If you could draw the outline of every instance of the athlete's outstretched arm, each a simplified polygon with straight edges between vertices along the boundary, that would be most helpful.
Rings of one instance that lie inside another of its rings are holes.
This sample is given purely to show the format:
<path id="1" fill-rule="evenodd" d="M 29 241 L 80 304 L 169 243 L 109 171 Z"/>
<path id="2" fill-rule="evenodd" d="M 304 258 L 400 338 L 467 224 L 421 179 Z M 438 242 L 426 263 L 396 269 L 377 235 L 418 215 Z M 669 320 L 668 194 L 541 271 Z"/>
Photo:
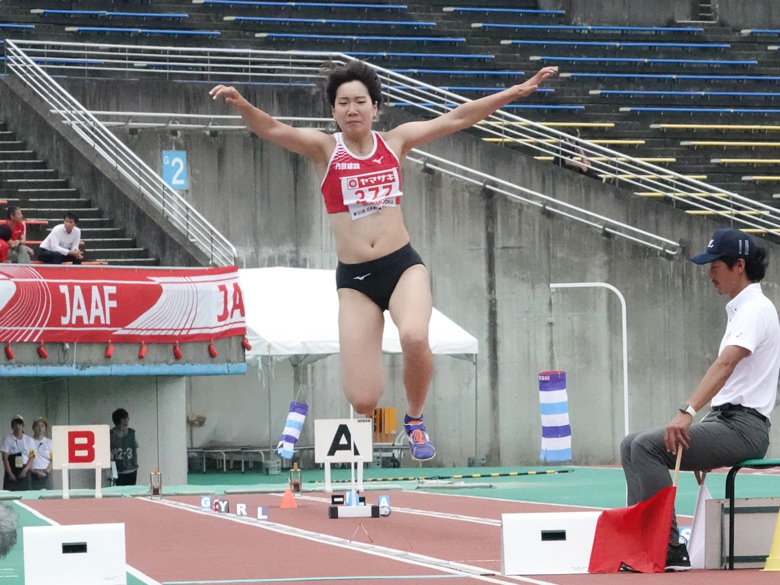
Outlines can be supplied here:
<path id="1" fill-rule="evenodd" d="M 209 94 L 216 100 L 223 98 L 227 104 L 235 108 L 239 113 L 249 128 L 260 137 L 316 161 L 324 156 L 327 158 L 327 148 L 329 137 L 325 134 L 316 130 L 295 128 L 281 122 L 251 104 L 232 86 L 219 85 L 210 90 Z"/>
<path id="2" fill-rule="evenodd" d="M 400 145 L 400 155 L 405 156 L 410 149 L 438 138 L 472 126 L 510 102 L 535 92 L 542 83 L 557 72 L 558 67 L 545 67 L 524 83 L 513 86 L 503 91 L 475 100 L 463 104 L 443 115 L 431 120 L 407 123 L 399 126 L 387 133 L 387 138 L 396 145 Z"/>

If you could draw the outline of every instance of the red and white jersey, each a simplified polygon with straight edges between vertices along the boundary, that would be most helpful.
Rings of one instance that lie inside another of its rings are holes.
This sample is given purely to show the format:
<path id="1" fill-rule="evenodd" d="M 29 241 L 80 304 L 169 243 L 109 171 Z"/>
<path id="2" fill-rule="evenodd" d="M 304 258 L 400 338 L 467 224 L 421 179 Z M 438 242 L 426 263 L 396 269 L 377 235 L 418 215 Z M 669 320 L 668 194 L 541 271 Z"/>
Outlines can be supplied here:
<path id="1" fill-rule="evenodd" d="M 374 147 L 369 155 L 359 156 L 350 152 L 345 145 L 341 133 L 334 134 L 336 146 L 329 162 L 328 169 L 322 182 L 321 189 L 328 214 L 349 211 L 355 220 L 379 211 L 386 206 L 395 206 L 399 204 L 402 194 L 399 162 L 398 158 L 377 132 L 372 132 Z"/>
<path id="2" fill-rule="evenodd" d="M 15 225 L 11 227 L 12 232 L 11 241 L 19 240 L 19 239 L 26 234 L 26 227 L 24 222 L 17 222 Z M 10 225 L 10 220 L 0 221 L 0 224 L 5 224 Z"/>

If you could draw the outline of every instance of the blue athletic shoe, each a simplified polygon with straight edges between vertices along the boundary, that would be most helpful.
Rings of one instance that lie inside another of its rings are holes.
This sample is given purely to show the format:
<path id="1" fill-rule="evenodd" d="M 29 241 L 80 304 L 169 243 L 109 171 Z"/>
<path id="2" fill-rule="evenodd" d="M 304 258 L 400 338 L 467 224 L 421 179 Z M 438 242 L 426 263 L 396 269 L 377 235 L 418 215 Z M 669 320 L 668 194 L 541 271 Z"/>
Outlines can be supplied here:
<path id="1" fill-rule="evenodd" d="M 423 416 L 412 418 L 407 414 L 404 418 L 404 428 L 409 441 L 409 445 L 412 459 L 420 461 L 424 461 L 433 459 L 435 455 L 435 448 L 429 439 L 423 420 Z"/>

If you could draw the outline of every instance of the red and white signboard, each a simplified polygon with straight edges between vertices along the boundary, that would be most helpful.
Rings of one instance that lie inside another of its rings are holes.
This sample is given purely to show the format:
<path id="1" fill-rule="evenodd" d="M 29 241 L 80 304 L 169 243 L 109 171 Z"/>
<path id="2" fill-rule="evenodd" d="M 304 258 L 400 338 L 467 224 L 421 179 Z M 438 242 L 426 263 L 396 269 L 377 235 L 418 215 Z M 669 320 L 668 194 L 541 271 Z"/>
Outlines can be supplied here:
<path id="1" fill-rule="evenodd" d="M 52 464 L 54 469 L 62 469 L 65 463 L 69 469 L 95 468 L 98 464 L 103 470 L 111 467 L 110 439 L 109 435 L 110 429 L 109 425 L 83 425 L 79 426 L 52 426 Z"/>
<path id="2" fill-rule="evenodd" d="M 246 334 L 244 304 L 236 267 L 193 269 L 131 269 L 104 267 L 65 267 L 0 264 L 0 342 L 144 342 L 149 343 L 207 341 Z"/>

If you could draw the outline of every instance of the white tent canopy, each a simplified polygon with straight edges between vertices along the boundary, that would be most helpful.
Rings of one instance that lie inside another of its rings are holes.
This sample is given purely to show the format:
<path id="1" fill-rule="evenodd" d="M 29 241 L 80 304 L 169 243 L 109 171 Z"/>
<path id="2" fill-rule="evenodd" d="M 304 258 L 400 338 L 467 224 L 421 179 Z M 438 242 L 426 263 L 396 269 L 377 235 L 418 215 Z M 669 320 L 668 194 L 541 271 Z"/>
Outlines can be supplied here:
<path id="1" fill-rule="evenodd" d="M 339 353 L 338 322 L 338 298 L 335 285 L 335 270 L 326 270 L 274 267 L 238 270 L 245 307 L 248 339 L 253 349 L 245 354 L 248 363 L 257 363 L 262 357 L 323 356 Z M 478 352 L 478 340 L 434 308 L 429 331 L 431 349 L 434 354 L 445 354 L 474 361 Z M 398 329 L 389 317 L 385 319 L 382 350 L 388 353 L 401 353 Z"/>

